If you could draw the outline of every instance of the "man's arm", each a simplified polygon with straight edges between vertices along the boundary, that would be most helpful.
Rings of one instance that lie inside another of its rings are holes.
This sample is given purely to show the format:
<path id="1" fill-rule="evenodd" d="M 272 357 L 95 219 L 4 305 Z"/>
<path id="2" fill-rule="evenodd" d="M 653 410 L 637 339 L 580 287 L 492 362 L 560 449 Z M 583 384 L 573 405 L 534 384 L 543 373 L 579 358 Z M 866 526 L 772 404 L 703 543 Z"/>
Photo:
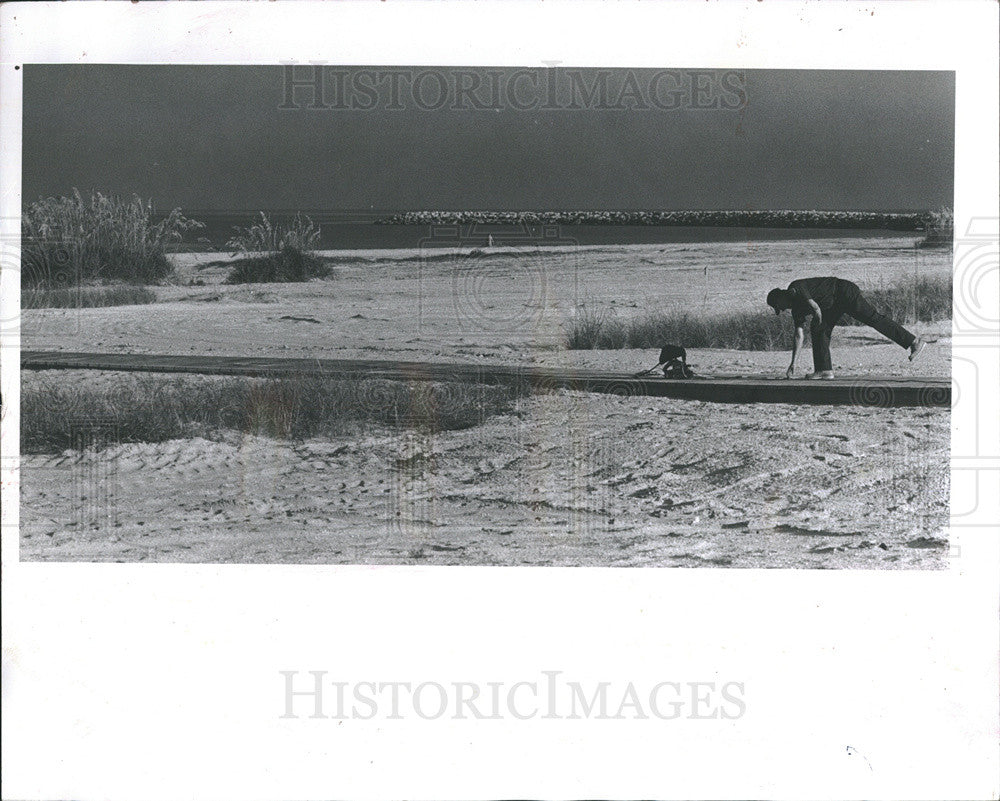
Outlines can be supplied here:
<path id="1" fill-rule="evenodd" d="M 804 339 L 804 327 L 800 324 L 796 324 L 792 351 L 791 363 L 786 372 L 786 378 L 793 378 L 795 362 L 798 352 L 802 346 Z"/>
<path id="2" fill-rule="evenodd" d="M 806 298 L 807 302 L 813 310 L 814 318 L 814 324 L 822 324 L 822 313 L 820 308 L 818 304 L 811 298 Z"/>

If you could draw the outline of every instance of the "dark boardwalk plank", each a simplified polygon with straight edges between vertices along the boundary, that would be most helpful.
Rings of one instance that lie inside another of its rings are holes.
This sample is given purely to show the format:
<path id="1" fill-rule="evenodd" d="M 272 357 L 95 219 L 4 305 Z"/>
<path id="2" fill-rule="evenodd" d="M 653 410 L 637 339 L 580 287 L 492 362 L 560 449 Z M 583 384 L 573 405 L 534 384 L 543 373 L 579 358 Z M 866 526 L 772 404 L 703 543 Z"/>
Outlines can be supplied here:
<path id="1" fill-rule="evenodd" d="M 528 385 L 538 388 L 560 388 L 632 396 L 651 396 L 719 402 L 754 403 L 778 403 L 888 407 L 919 406 L 941 408 L 951 407 L 951 384 L 947 379 L 919 378 L 841 378 L 829 381 L 792 380 L 726 375 L 679 381 L 653 377 L 639 378 L 605 372 L 552 368 L 394 361 L 211 356 L 112 354 L 41 351 L 21 351 L 21 368 L 28 370 L 65 369 L 88 369 L 267 377 L 321 375 L 336 378 L 379 378 L 410 381 L 455 381 L 491 384 Z"/>

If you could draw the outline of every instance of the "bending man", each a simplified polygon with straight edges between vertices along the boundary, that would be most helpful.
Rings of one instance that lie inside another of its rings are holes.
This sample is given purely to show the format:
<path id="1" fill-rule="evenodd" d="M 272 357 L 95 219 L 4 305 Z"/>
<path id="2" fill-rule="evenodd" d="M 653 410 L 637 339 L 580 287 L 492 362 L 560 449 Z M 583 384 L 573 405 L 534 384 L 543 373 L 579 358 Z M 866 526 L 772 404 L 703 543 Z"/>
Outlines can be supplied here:
<path id="1" fill-rule="evenodd" d="M 812 379 L 834 379 L 830 349 L 830 342 L 833 329 L 843 314 L 847 314 L 858 321 L 867 325 L 908 350 L 911 362 L 924 347 L 925 343 L 900 325 L 875 309 L 863 296 L 860 290 L 854 283 L 834 277 L 800 279 L 791 282 L 787 289 L 774 289 L 767 295 L 767 304 L 778 314 L 785 310 L 791 310 L 795 329 L 791 363 L 786 373 L 787 379 L 793 376 L 796 357 L 804 339 L 805 318 L 812 316 L 811 331 L 814 371 L 805 377 Z"/>

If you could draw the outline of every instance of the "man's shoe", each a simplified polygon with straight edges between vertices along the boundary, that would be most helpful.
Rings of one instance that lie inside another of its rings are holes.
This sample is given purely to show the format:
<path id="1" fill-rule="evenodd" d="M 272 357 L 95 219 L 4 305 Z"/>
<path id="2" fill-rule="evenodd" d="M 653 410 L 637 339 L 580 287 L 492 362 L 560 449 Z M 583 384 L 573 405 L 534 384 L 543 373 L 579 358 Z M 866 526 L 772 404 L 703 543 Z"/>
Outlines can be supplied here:
<path id="1" fill-rule="evenodd" d="M 817 379 L 823 380 L 834 379 L 835 377 L 834 373 L 831 369 L 826 371 L 819 371 L 810 373 L 805 376 L 808 379 L 816 380 Z"/>
<path id="2" fill-rule="evenodd" d="M 917 338 L 909 348 L 910 352 L 909 361 L 914 361 L 924 348 L 927 343 L 920 338 Z"/>

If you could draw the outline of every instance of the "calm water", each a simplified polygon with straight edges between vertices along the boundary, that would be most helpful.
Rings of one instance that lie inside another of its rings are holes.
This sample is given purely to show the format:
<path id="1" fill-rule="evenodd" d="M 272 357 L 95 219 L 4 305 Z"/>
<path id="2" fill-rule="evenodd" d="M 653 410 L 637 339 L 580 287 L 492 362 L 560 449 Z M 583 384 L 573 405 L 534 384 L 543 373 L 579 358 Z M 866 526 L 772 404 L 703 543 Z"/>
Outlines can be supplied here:
<path id="1" fill-rule="evenodd" d="M 914 232 L 881 231 L 869 229 L 842 229 L 714 227 L 582 225 L 553 226 L 529 225 L 521 226 L 475 225 L 433 227 L 424 225 L 376 225 L 371 222 L 373 216 L 320 213 L 310 213 L 310 217 L 321 229 L 320 249 L 375 249 L 432 247 L 438 245 L 445 247 L 475 247 L 488 245 L 492 235 L 495 246 L 558 245 L 649 244 L 695 242 L 744 242 L 839 237 L 874 237 L 914 239 L 922 235 Z M 224 250 L 236 226 L 249 226 L 255 222 L 255 214 L 203 212 L 186 212 L 194 219 L 204 222 L 207 228 L 189 235 L 190 241 L 204 236 L 217 249 Z M 288 221 L 288 215 L 277 212 L 269 214 L 272 223 Z"/>

